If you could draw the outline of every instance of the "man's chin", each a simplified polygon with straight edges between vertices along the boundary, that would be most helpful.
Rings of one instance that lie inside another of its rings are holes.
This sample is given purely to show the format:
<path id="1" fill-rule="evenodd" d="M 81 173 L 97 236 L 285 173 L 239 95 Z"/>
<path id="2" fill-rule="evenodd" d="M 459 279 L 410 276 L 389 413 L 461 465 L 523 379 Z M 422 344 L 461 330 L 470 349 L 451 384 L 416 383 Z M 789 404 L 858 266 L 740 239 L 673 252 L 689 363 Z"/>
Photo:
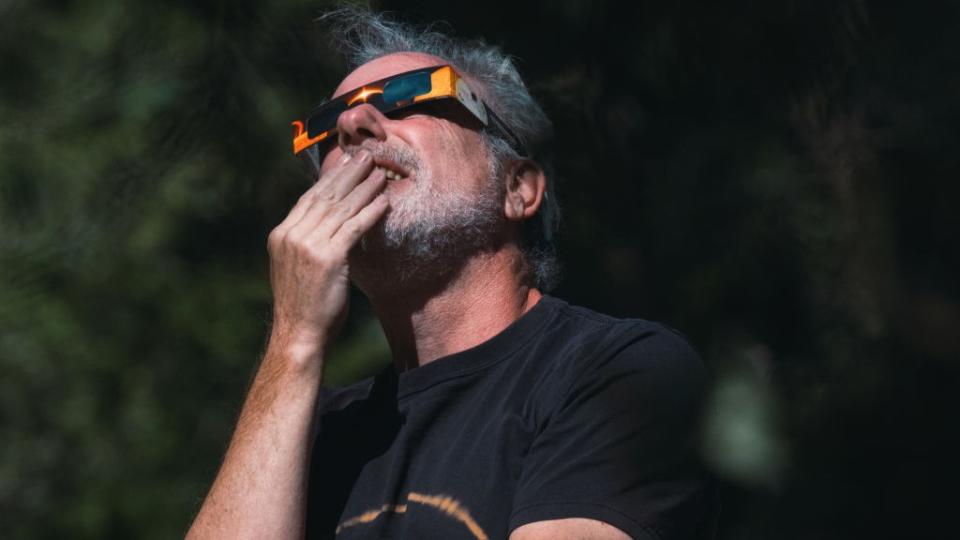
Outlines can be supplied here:
<path id="1" fill-rule="evenodd" d="M 450 238 L 443 232 L 435 231 L 439 238 L 413 238 L 409 235 L 388 234 L 382 223 L 366 233 L 350 255 L 350 276 L 352 281 L 369 296 L 394 296 L 441 289 L 455 276 L 472 254 L 469 250 L 450 248 Z"/>
<path id="2" fill-rule="evenodd" d="M 369 295 L 375 291 L 379 294 L 396 295 L 423 289 L 437 290 L 446 286 L 471 258 L 484 251 L 496 250 L 502 239 L 501 230 L 502 224 L 497 217 L 498 208 L 493 206 L 485 209 L 474 208 L 465 213 L 453 213 L 444 220 L 433 221 L 393 208 L 363 236 L 350 254 L 350 278 Z"/>
<path id="3" fill-rule="evenodd" d="M 363 260 L 394 262 L 401 259 L 407 258 L 410 247 L 405 239 L 409 236 L 402 233 L 394 226 L 390 226 L 387 222 L 389 215 L 378 222 L 362 236 L 355 248 L 351 251 L 351 255 L 356 257 L 358 261 Z"/>

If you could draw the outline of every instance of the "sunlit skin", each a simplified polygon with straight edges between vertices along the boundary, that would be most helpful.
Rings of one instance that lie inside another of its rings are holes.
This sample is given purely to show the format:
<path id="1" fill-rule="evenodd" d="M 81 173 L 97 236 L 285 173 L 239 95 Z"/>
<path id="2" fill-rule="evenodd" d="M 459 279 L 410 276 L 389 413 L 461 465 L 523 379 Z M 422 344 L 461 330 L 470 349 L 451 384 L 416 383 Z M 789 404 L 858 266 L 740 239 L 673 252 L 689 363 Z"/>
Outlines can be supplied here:
<path id="1" fill-rule="evenodd" d="M 467 115 L 454 119 L 438 118 L 412 109 L 396 119 L 387 118 L 374 107 L 360 104 L 342 113 L 337 121 L 339 143 L 326 155 L 321 164 L 321 175 L 330 169 L 344 151 L 355 152 L 366 139 L 372 139 L 382 144 L 409 148 L 419 155 L 432 177 L 456 183 L 455 187 L 471 192 L 477 190 L 479 184 L 488 181 L 486 155 L 481 150 L 481 137 L 476 125 L 471 129 L 459 124 L 455 120 L 466 123 Z M 445 64 L 443 60 L 425 54 L 406 53 L 390 55 L 376 59 L 360 67 L 346 77 L 335 90 L 336 97 L 370 82 L 418 68 Z M 399 196 L 413 179 L 405 179 L 389 183 L 387 190 L 388 197 Z"/>
<path id="2" fill-rule="evenodd" d="M 384 329 L 396 363 L 403 369 L 425 364 L 437 358 L 475 346 L 500 332 L 538 301 L 541 293 L 521 280 L 517 270 L 523 263 L 517 243 L 506 243 L 496 251 L 480 254 L 466 262 L 461 273 L 441 291 L 418 291 L 398 290 L 393 283 L 364 281 L 362 265 L 390 265 L 393 261 L 358 258 L 352 259 L 351 276 L 369 297 Z M 478 125 L 469 121 L 469 116 L 447 119 L 413 111 L 396 118 L 388 118 L 371 106 L 360 104 L 342 113 L 338 120 L 338 144 L 322 160 L 321 176 L 335 165 L 342 154 L 355 152 L 368 138 L 385 145 L 410 148 L 420 157 L 427 174 L 436 181 L 451 183 L 446 187 L 476 193 L 488 179 L 489 168 Z M 505 225 L 504 235 L 515 234 L 518 222 L 533 216 L 542 201 L 545 180 L 540 169 L 521 169 L 521 179 L 499 179 L 508 184 L 504 205 Z M 363 65 L 348 75 L 334 92 L 337 96 L 371 82 L 414 69 L 445 64 L 443 59 L 416 53 L 386 55 Z M 403 197 L 417 177 L 388 182 L 385 192 L 389 201 Z"/>

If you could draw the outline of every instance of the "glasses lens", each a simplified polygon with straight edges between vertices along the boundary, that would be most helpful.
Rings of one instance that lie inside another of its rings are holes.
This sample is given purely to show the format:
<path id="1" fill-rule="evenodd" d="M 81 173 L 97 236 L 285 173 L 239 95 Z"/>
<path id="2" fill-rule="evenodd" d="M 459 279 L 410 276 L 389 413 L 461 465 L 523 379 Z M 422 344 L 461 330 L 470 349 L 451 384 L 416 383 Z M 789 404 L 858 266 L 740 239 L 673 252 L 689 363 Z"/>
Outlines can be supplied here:
<path id="1" fill-rule="evenodd" d="M 394 106 L 398 103 L 411 100 L 415 97 L 430 92 L 432 86 L 430 72 L 421 72 L 391 80 L 384 86 L 382 98 L 387 106 Z"/>
<path id="2" fill-rule="evenodd" d="M 307 129 L 308 137 L 312 138 L 335 127 L 338 118 L 341 113 L 347 109 L 346 103 L 341 100 L 337 100 L 329 103 L 323 107 L 307 120 Z"/>

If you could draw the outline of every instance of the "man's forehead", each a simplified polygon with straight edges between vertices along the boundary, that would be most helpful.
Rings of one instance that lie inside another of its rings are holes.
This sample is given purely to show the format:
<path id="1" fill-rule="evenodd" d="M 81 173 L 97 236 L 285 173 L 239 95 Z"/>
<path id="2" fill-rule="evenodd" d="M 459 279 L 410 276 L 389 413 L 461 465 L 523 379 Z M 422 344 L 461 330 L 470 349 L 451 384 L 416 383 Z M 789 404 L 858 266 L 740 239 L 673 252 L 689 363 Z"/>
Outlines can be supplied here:
<path id="1" fill-rule="evenodd" d="M 395 53 L 377 58 L 360 66 L 345 77 L 335 91 L 334 97 L 374 81 L 389 77 L 396 74 L 421 68 L 447 64 L 447 61 L 429 54 L 413 52 Z"/>

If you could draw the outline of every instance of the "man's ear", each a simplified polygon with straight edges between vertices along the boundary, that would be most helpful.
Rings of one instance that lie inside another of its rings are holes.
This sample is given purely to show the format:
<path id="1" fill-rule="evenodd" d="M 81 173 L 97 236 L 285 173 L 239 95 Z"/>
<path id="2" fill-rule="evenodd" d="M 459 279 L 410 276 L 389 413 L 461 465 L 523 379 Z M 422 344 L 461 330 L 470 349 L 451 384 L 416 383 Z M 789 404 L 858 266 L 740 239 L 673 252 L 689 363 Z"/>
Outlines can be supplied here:
<path id="1" fill-rule="evenodd" d="M 512 221 L 522 221 L 531 217 L 537 212 L 543 200 L 546 187 L 546 177 L 542 168 L 534 161 L 522 158 L 511 162 L 506 180 L 506 191 L 504 211 L 507 218 Z"/>

